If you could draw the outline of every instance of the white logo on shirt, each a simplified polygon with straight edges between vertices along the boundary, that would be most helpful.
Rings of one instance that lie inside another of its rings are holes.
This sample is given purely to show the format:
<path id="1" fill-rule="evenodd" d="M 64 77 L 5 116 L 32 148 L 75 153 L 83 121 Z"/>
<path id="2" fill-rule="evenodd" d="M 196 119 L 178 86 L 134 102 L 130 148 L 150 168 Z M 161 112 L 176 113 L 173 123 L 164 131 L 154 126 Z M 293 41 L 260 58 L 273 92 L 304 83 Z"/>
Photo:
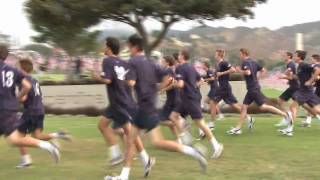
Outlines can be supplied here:
<path id="1" fill-rule="evenodd" d="M 125 80 L 125 78 L 126 74 L 130 71 L 128 69 L 127 71 L 124 67 L 120 66 L 114 66 L 114 70 L 116 74 L 118 79 L 121 80 Z"/>

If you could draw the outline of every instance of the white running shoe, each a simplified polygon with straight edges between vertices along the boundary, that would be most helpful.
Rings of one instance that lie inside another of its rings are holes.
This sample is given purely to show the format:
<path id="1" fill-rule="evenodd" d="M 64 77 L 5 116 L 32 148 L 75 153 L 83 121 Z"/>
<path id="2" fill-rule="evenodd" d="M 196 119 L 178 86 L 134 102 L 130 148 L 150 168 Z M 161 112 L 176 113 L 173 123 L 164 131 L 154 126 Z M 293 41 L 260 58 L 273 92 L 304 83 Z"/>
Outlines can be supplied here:
<path id="1" fill-rule="evenodd" d="M 311 124 L 306 122 L 307 121 L 302 121 L 302 124 L 301 122 L 300 127 L 309 128 L 311 127 Z"/>
<path id="2" fill-rule="evenodd" d="M 213 159 L 218 159 L 220 156 L 221 158 L 221 156 L 223 152 L 224 148 L 223 144 L 219 144 L 218 148 L 216 149 L 215 150 L 212 156 L 210 157 Z"/>
<path id="3" fill-rule="evenodd" d="M 121 176 L 106 176 L 105 175 L 104 180 L 128 180 L 128 178 L 124 178 L 126 179 L 119 177 Z"/>
<path id="4" fill-rule="evenodd" d="M 223 121 L 225 117 L 224 114 L 219 114 L 217 120 L 219 121 Z"/>
<path id="5" fill-rule="evenodd" d="M 124 161 L 124 157 L 120 154 L 120 155 L 111 159 L 110 158 L 109 165 L 112 166 L 116 166 L 120 164 Z"/>
<path id="6" fill-rule="evenodd" d="M 157 160 L 153 157 L 150 157 L 148 161 L 148 164 L 145 166 L 144 171 L 144 176 L 146 179 L 149 175 L 151 171 L 153 166 L 155 165 L 156 161 Z"/>
<path id="7" fill-rule="evenodd" d="M 23 169 L 28 168 L 33 165 L 32 164 L 32 163 L 27 162 L 29 163 L 23 162 L 16 166 L 16 169 Z"/>
<path id="8" fill-rule="evenodd" d="M 198 152 L 200 156 L 198 160 L 199 163 L 202 171 L 204 173 L 206 173 L 208 164 L 206 159 L 205 156 L 207 156 L 203 153 L 205 153 L 201 148 L 200 150 L 199 146 L 195 146 L 194 149 Z"/>
<path id="9" fill-rule="evenodd" d="M 293 130 L 288 129 L 290 128 L 287 128 L 278 130 L 280 132 L 284 135 L 291 137 L 293 136 Z"/>
<path id="10" fill-rule="evenodd" d="M 48 150 L 51 155 L 57 164 L 58 163 L 59 163 L 61 157 L 59 149 L 54 145 L 50 143 L 52 146 L 49 150 Z"/>
<path id="11" fill-rule="evenodd" d="M 248 120 L 248 129 L 251 130 L 253 129 L 255 121 L 253 117 L 252 119 L 251 115 L 250 118 Z"/>
<path id="12" fill-rule="evenodd" d="M 61 139 L 67 141 L 72 141 L 73 139 L 72 135 L 69 133 L 62 130 L 59 132 L 58 131 L 59 139 Z"/>
<path id="13" fill-rule="evenodd" d="M 238 135 L 242 134 L 242 133 L 241 129 L 235 128 L 231 128 L 228 132 L 227 130 L 227 134 L 232 135 Z"/>

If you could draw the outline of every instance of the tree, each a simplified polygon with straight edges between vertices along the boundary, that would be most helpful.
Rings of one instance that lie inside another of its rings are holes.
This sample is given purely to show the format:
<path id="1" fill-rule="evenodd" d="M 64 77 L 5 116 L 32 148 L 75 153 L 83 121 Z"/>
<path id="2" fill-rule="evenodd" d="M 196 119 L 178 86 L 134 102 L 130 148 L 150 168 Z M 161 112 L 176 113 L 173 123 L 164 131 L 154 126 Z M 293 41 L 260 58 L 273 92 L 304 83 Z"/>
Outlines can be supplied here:
<path id="1" fill-rule="evenodd" d="M 214 20 L 226 17 L 230 17 L 246 19 L 253 16 L 251 8 L 256 6 L 257 3 L 263 3 L 267 0 L 129 0 L 53 0 L 29 0 L 26 4 L 26 10 L 33 24 L 34 29 L 41 34 L 47 34 L 48 31 L 55 32 L 55 28 L 62 27 L 77 29 L 85 29 L 96 25 L 103 20 L 111 20 L 125 23 L 135 28 L 144 40 L 145 44 L 144 50 L 148 54 L 159 45 L 171 26 L 175 23 L 182 20 L 197 20 L 201 22 L 204 20 Z M 150 38 L 144 23 L 148 19 L 154 19 L 159 21 L 162 25 L 162 29 L 157 33 L 155 38 Z"/>

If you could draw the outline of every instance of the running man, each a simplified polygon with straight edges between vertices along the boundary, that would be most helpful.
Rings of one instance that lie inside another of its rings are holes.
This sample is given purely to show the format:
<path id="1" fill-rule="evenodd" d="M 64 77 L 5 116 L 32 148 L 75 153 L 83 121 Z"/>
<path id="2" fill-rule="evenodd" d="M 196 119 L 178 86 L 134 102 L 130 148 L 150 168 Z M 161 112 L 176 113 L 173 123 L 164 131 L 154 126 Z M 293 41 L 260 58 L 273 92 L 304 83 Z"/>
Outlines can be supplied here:
<path id="1" fill-rule="evenodd" d="M 185 118 L 190 115 L 193 121 L 194 121 L 198 128 L 202 130 L 209 141 L 211 145 L 213 150 L 213 155 L 210 157 L 215 159 L 220 157 L 223 151 L 223 145 L 218 142 L 211 131 L 207 126 L 204 120 L 202 115 L 201 102 L 202 97 L 200 91 L 201 78 L 199 74 L 192 65 L 188 63 L 190 57 L 188 51 L 181 51 L 179 55 L 179 61 L 180 65 L 176 70 L 177 78 L 177 82 L 175 86 L 181 90 L 181 102 L 178 108 L 172 113 L 172 117 L 179 131 L 182 140 L 184 144 L 191 144 L 189 136 L 185 129 L 180 117 L 181 116 Z"/>
<path id="2" fill-rule="evenodd" d="M 280 96 L 278 101 L 279 103 L 280 108 L 282 111 L 286 111 L 285 104 L 287 102 L 291 99 L 292 99 L 293 95 L 299 88 L 299 84 L 297 78 L 297 65 L 294 61 L 293 59 L 293 55 L 291 52 L 287 52 L 286 55 L 286 59 L 285 61 L 286 65 L 286 69 L 283 75 L 278 78 L 288 80 L 288 84 L 289 86 Z M 279 123 L 275 125 L 278 127 L 286 126 L 290 123 L 288 122 L 287 122 L 285 118 Z"/>
<path id="3" fill-rule="evenodd" d="M 156 108 L 157 84 L 162 76 L 162 73 L 159 67 L 146 57 L 143 49 L 144 45 L 143 39 L 137 35 L 131 35 L 128 40 L 128 46 L 132 57 L 129 62 L 130 68 L 129 72 L 127 75 L 128 84 L 136 90 L 138 109 L 136 114 L 133 118 L 132 132 L 128 136 L 129 138 L 125 163 L 120 175 L 115 177 L 106 175 L 105 180 L 128 180 L 132 164 L 134 146 L 134 141 L 139 135 L 141 131 L 146 131 L 150 138 L 151 143 L 157 148 L 173 152 L 178 152 L 194 158 L 199 162 L 203 171 L 205 171 L 207 166 L 207 162 L 203 155 L 197 150 L 192 147 L 179 144 L 173 141 L 164 140 L 159 127 L 160 118 Z"/>
<path id="4" fill-rule="evenodd" d="M 33 137 L 44 141 L 49 141 L 55 139 L 61 139 L 71 141 L 71 135 L 62 131 L 54 133 L 46 134 L 43 133 L 45 113 L 44 106 L 42 102 L 42 92 L 39 84 L 36 79 L 32 78 L 31 74 L 33 71 L 33 65 L 31 60 L 27 59 L 21 59 L 19 62 L 19 66 L 20 70 L 24 75 L 26 80 L 32 85 L 30 92 L 25 96 L 23 98 L 24 109 L 23 114 L 21 118 L 22 124 L 18 127 L 19 132 L 25 136 L 28 134 L 32 134 Z M 20 164 L 15 167 L 18 168 L 26 168 L 32 165 L 32 160 L 30 155 L 29 155 L 26 147 L 20 147 L 21 160 L 22 160 Z"/>
<path id="5" fill-rule="evenodd" d="M 120 164 L 124 159 L 120 147 L 117 142 L 115 137 L 115 133 L 114 128 L 116 130 L 122 128 L 125 134 L 125 138 L 126 146 L 128 146 L 129 139 L 128 139 L 132 128 L 131 123 L 134 116 L 137 110 L 137 107 L 132 96 L 132 92 L 125 80 L 126 75 L 129 71 L 128 63 L 122 60 L 118 57 L 120 50 L 120 44 L 119 40 L 113 37 L 108 37 L 106 40 L 106 44 L 105 55 L 108 57 L 103 60 L 102 68 L 103 70 L 103 78 L 99 75 L 94 74 L 93 78 L 105 84 L 106 84 L 107 91 L 109 102 L 109 104 L 98 125 L 98 127 L 105 140 L 108 145 L 109 143 L 109 149 L 111 157 L 109 164 L 113 166 Z M 134 142 L 136 148 L 139 154 L 141 160 L 144 166 L 144 171 L 146 177 L 148 173 L 155 160 L 148 155 L 144 148 L 140 138 L 138 136 Z M 113 129 L 110 126 L 113 121 Z"/>
<path id="6" fill-rule="evenodd" d="M 249 105 L 253 103 L 253 102 L 257 104 L 262 111 L 266 111 L 271 113 L 276 114 L 291 121 L 291 117 L 286 113 L 272 106 L 266 104 L 266 98 L 261 91 L 261 89 L 258 78 L 258 72 L 263 73 L 267 71 L 259 64 L 254 60 L 249 57 L 249 51 L 246 49 L 241 48 L 243 49 L 240 49 L 240 58 L 242 61 L 242 65 L 241 69 L 236 70 L 240 73 L 244 75 L 245 80 L 247 88 L 247 93 L 244 99 L 244 101 L 241 110 L 241 114 L 240 119 L 236 127 L 230 129 L 230 130 L 226 132 L 231 135 L 238 135 L 242 134 L 242 133 L 241 129 L 246 118 Z"/>
<path id="7" fill-rule="evenodd" d="M 0 136 L 4 135 L 10 144 L 14 146 L 23 147 L 27 147 L 40 148 L 49 152 L 57 163 L 60 159 L 60 153 L 58 149 L 53 145 L 49 142 L 36 139 L 31 137 L 25 136 L 17 130 L 22 123 L 17 114 L 19 106 L 19 102 L 18 99 L 23 102 L 23 97 L 25 97 L 30 91 L 32 87 L 31 83 L 27 80 L 21 72 L 14 68 L 5 64 L 4 62 L 8 56 L 9 52 L 7 47 L 4 45 L 0 45 L 0 100 L 1 98 L 0 107 Z M 15 91 L 17 86 L 21 86 L 19 93 L 16 95 Z"/>

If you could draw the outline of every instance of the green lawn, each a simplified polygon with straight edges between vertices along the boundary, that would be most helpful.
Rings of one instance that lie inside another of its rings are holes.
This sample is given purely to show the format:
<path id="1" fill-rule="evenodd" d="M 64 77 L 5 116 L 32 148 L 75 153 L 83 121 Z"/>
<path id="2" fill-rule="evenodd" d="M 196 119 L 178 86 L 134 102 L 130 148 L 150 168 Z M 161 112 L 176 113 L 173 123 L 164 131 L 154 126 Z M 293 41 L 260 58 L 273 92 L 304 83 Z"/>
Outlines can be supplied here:
<path id="1" fill-rule="evenodd" d="M 282 91 L 275 89 L 262 89 L 262 91 L 267 97 L 272 98 L 278 98 L 282 93 Z"/>
<path id="2" fill-rule="evenodd" d="M 33 76 L 39 81 L 49 81 L 60 82 L 65 80 L 66 76 L 65 74 L 37 74 Z"/>
<path id="3" fill-rule="evenodd" d="M 178 180 L 247 179 L 319 179 L 320 175 L 320 164 L 319 151 L 320 147 L 319 134 L 320 127 L 318 122 L 315 121 L 312 128 L 304 129 L 297 127 L 294 138 L 280 136 L 273 124 L 277 122 L 279 118 L 272 116 L 264 116 L 260 115 L 256 117 L 257 122 L 255 127 L 254 132 L 250 133 L 245 129 L 243 135 L 237 137 L 226 135 L 226 131 L 235 124 L 236 116 L 227 118 L 225 121 L 219 121 L 217 125 L 216 136 L 225 146 L 225 151 L 223 157 L 218 160 L 209 160 L 209 166 L 208 173 L 204 175 L 200 173 L 198 163 L 187 157 L 174 153 L 169 153 L 160 151 L 153 148 L 146 142 L 146 146 L 149 153 L 157 158 L 157 163 L 149 179 L 156 180 Z M 19 161 L 18 150 L 7 146 L 4 140 L 0 141 L 0 179 L 35 180 L 101 180 L 107 174 L 116 174 L 120 172 L 121 167 L 111 168 L 107 166 L 107 152 L 103 141 L 97 129 L 97 118 L 73 117 L 68 118 L 58 117 L 51 117 L 46 119 L 46 131 L 49 132 L 62 128 L 66 129 L 74 135 L 76 140 L 71 144 L 63 143 L 62 160 L 61 164 L 55 165 L 48 154 L 40 150 L 30 150 L 35 164 L 32 168 L 17 171 L 14 167 Z M 142 179 L 143 169 L 139 160 L 135 161 L 131 176 L 132 180 Z M 167 138 L 172 138 L 167 129 L 163 129 Z M 205 140 L 204 144 L 209 147 Z"/>

